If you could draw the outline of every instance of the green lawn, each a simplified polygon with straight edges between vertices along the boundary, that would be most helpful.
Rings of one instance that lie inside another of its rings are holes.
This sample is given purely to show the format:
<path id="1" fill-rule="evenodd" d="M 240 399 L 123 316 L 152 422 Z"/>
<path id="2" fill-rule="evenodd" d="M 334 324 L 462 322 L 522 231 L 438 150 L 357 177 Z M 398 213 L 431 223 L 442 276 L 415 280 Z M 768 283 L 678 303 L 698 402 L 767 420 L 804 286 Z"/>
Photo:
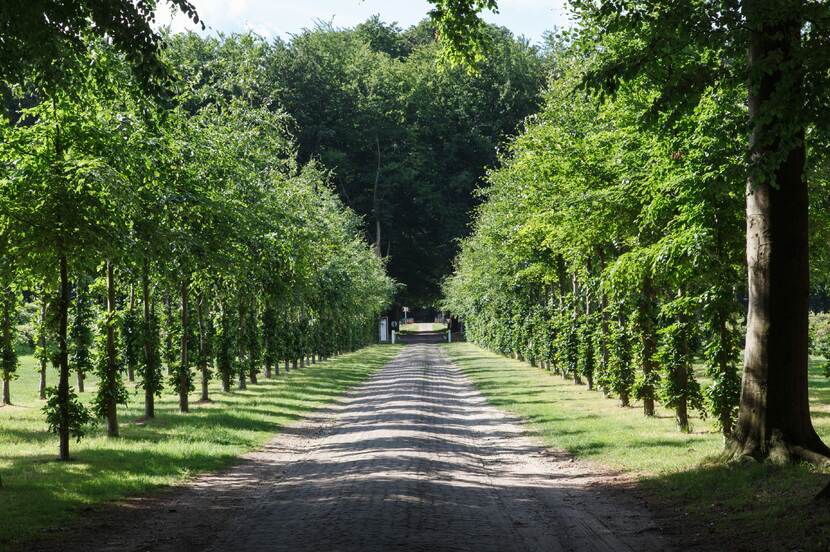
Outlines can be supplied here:
<path id="1" fill-rule="evenodd" d="M 416 323 L 411 324 L 405 324 L 401 325 L 400 330 L 402 332 L 408 332 L 431 331 L 442 331 L 447 329 L 446 324 L 432 323 L 428 328 L 424 330 L 420 329 L 420 326 Z"/>
<path id="2" fill-rule="evenodd" d="M 212 383 L 213 403 L 192 405 L 190 414 L 178 414 L 177 397 L 167 392 L 157 403 L 157 418 L 146 425 L 134 422 L 143 414 L 142 391 L 131 386 L 132 399 L 127 407 L 119 409 L 122 438 L 107 439 L 101 427 L 78 444 L 71 443 L 72 462 L 57 463 L 57 438 L 46 431 L 37 391 L 37 374 L 32 356 L 21 357 L 20 378 L 12 382 L 12 406 L 0 408 L 0 521 L 0 549 L 13 542 L 23 540 L 43 528 L 60 526 L 79 514 L 88 505 L 172 484 L 201 472 L 218 469 L 229 464 L 239 455 L 262 445 L 288 424 L 338 397 L 349 388 L 362 382 L 400 351 L 399 346 L 375 346 L 270 380 L 261 379 L 258 385 L 250 385 L 246 391 L 220 392 L 218 381 Z M 95 382 L 91 379 L 83 396 L 88 402 L 94 396 Z M 50 369 L 51 386 L 57 375 Z"/>
<path id="3" fill-rule="evenodd" d="M 817 504 L 811 499 L 830 479 L 826 473 L 806 465 L 784 467 L 767 465 L 727 466 L 714 460 L 724 445 L 721 436 L 712 430 L 708 421 L 693 419 L 693 433 L 686 435 L 676 431 L 671 411 L 659 408 L 654 419 L 643 418 L 639 404 L 626 408 L 619 407 L 618 402 L 522 362 L 502 357 L 467 343 L 443 345 L 452 359 L 474 382 L 491 403 L 528 421 L 529 429 L 549 446 L 564 449 L 579 458 L 630 474 L 637 479 L 640 492 L 644 492 L 664 523 L 705 544 L 728 543 L 723 550 L 827 550 L 830 546 L 830 504 Z M 830 443 L 830 382 L 822 375 L 817 362 L 811 365 L 810 381 L 813 418 L 819 434 Z"/>

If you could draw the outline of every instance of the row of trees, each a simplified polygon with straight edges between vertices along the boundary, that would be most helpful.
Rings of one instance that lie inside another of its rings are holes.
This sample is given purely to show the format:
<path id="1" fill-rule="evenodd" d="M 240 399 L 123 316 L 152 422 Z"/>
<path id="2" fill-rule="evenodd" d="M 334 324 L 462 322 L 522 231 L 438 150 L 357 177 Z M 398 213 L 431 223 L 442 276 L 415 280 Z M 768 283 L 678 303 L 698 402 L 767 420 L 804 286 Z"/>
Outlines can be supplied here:
<path id="1" fill-rule="evenodd" d="M 500 169 L 492 173 L 471 237 L 464 243 L 455 274 L 445 284 L 447 307 L 465 318 L 471 338 L 489 347 L 535 361 L 618 397 L 623 405 L 640 398 L 646 415 L 653 415 L 656 400 L 674 409 L 679 427 L 687 431 L 690 408 L 712 417 L 727 437 L 727 458 L 802 458 L 826 464 L 830 452 L 812 428 L 807 389 L 809 242 L 826 243 L 826 110 L 827 46 L 830 42 L 827 8 L 809 2 L 673 5 L 655 1 L 606 3 L 573 1 L 571 5 L 577 26 L 566 37 L 543 111 L 513 144 Z M 470 0 L 455 2 L 436 0 L 436 16 L 450 29 L 448 49 L 471 52 L 454 30 L 480 27 L 476 13 L 495 6 L 494 1 Z M 813 289 L 826 283 L 826 246 L 812 251 Z M 702 390 L 691 367 L 699 354 L 711 383 Z M 743 377 L 737 368 L 745 335 Z"/>
<path id="2" fill-rule="evenodd" d="M 0 122 L 0 313 L 4 403 L 11 400 L 10 384 L 18 364 L 14 350 L 14 322 L 24 301 L 36 302 L 38 316 L 37 347 L 47 422 L 60 437 L 60 458 L 68 460 L 70 436 L 81 437 L 91 416 L 105 418 L 109 436 L 118 436 L 117 405 L 126 401 L 124 374 L 144 390 L 145 417 L 154 417 L 154 401 L 164 387 L 176 390 L 181 411 L 187 413 L 198 370 L 203 401 L 208 399 L 208 381 L 216 373 L 227 391 L 235 379 L 242 388 L 264 368 L 266 377 L 309 359 L 325 358 L 372 341 L 374 319 L 392 298 L 395 287 L 382 262 L 361 238 L 360 220 L 329 187 L 330 175 L 316 161 L 299 165 L 286 114 L 241 97 L 208 94 L 197 77 L 170 80 L 160 94 L 147 95 L 147 83 L 137 79 L 126 58 L 107 42 L 88 38 L 80 54 L 62 61 L 60 79 L 20 78 L 7 80 L 4 116 Z M 99 377 L 97 394 L 90 414 L 70 383 L 70 373 L 75 372 L 79 388 L 91 370 Z M 46 368 L 49 362 L 59 370 L 57 387 L 47 388 Z"/>
<path id="3" fill-rule="evenodd" d="M 374 17 L 352 28 L 342 29 L 320 24 L 286 40 L 267 40 L 251 34 L 204 38 L 194 34 L 173 36 L 169 42 L 169 55 L 203 94 L 195 102 L 209 96 L 244 97 L 253 104 L 272 110 L 282 109 L 292 117 L 300 163 L 315 158 L 334 171 L 333 182 L 343 202 L 363 217 L 365 230 L 381 256 L 387 257 L 389 274 L 404 285 L 398 299 L 402 304 L 430 304 L 440 296 L 440 280 L 449 270 L 457 249 L 456 239 L 465 233 L 474 199 L 473 191 L 484 177 L 485 167 L 495 163 L 497 146 L 516 131 L 524 117 L 538 109 L 547 61 L 544 50 L 529 45 L 503 28 L 487 27 L 486 32 L 499 55 L 485 62 L 474 75 L 462 69 L 440 66 L 434 26 L 428 21 L 403 29 Z"/>
<path id="4" fill-rule="evenodd" d="M 640 399 L 646 416 L 654 415 L 655 400 L 675 410 L 678 428 L 688 432 L 691 408 L 710 415 L 727 436 L 732 431 L 739 393 L 737 366 L 741 325 L 742 252 L 740 191 L 731 186 L 743 169 L 738 127 L 742 111 L 738 96 L 702 104 L 694 116 L 670 122 L 659 120 L 643 129 L 649 97 L 639 84 L 623 90 L 612 100 L 575 92 L 585 60 L 576 48 L 562 48 L 558 72 L 547 93 L 545 108 L 513 143 L 500 169 L 492 172 L 472 236 L 464 242 L 456 273 L 446 284 L 447 307 L 465 318 L 469 338 L 490 348 L 530 360 L 619 399 L 623 406 Z M 693 358 L 701 352 L 711 384 L 702 391 L 693 374 Z M 701 143 L 708 134 L 719 138 Z"/>
<path id="5" fill-rule="evenodd" d="M 743 288 L 741 277 L 730 278 L 731 209 L 721 209 L 720 196 L 743 195 L 746 255 L 737 276 L 746 267 L 746 338 L 737 417 L 730 433 L 723 413 L 720 419 L 730 436 L 725 456 L 732 458 L 800 458 L 823 464 L 830 462 L 830 452 L 811 424 L 807 379 L 810 270 L 826 262 L 826 247 L 810 252 L 810 231 L 820 235 L 826 226 L 826 201 L 822 199 L 826 173 L 830 9 L 825 3 L 799 0 L 728 3 L 668 4 L 659 0 L 623 0 L 615 2 L 569 1 L 575 23 L 572 35 L 583 71 L 575 86 L 615 100 L 598 105 L 601 124 L 607 109 L 623 112 L 606 125 L 588 125 L 589 143 L 623 129 L 617 164 L 629 169 L 623 173 L 587 157 L 582 177 L 601 184 L 594 191 L 621 194 L 617 201 L 597 203 L 612 211 L 612 227 L 634 223 L 641 231 L 628 234 L 629 242 L 613 242 L 615 262 L 596 251 L 591 264 L 604 266 L 593 296 L 601 303 L 612 300 L 607 291 L 633 274 L 646 307 L 629 316 L 641 330 L 640 316 L 656 307 L 650 300 L 654 275 L 660 277 L 664 295 L 660 309 L 663 343 L 669 354 L 651 354 L 655 339 L 641 340 L 643 366 L 651 367 L 655 359 L 671 367 L 671 391 L 665 395 L 679 410 L 692 399 L 695 386 L 688 378 L 689 331 L 702 319 L 704 329 L 722 334 L 706 352 L 729 360 L 729 288 Z M 431 0 L 449 51 L 462 61 L 476 57 L 482 9 L 497 9 L 497 0 Z M 594 206 L 582 209 L 585 238 L 596 244 Z M 715 388 L 730 389 L 726 359 L 714 373 Z M 695 291 L 705 286 L 711 268 L 716 274 L 708 294 Z M 584 142 L 582 128 L 565 138 Z M 598 100 L 574 96 L 574 105 Z M 641 380 L 649 390 L 652 369 Z M 624 186 L 642 175 L 641 186 Z M 653 194 L 654 186 L 663 186 L 664 194 Z M 638 165 L 650 168 L 646 173 L 637 172 Z M 630 210 L 632 197 L 641 200 Z"/>

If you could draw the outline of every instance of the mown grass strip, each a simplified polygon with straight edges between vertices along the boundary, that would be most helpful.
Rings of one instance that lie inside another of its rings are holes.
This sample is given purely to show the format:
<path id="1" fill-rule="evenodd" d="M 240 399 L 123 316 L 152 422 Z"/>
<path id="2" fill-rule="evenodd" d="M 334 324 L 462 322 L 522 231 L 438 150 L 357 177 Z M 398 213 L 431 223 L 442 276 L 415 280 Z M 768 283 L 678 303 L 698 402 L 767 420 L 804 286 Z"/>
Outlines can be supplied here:
<path id="1" fill-rule="evenodd" d="M 22 376 L 13 382 L 12 397 L 15 406 L 0 408 L 0 476 L 3 484 L 0 493 L 0 550 L 7 544 L 24 540 L 43 528 L 59 526 L 82 514 L 84 507 L 173 484 L 193 475 L 227 466 L 237 457 L 264 444 L 286 425 L 300 419 L 343 394 L 346 390 L 359 384 L 392 359 L 400 350 L 400 346 L 374 346 L 322 363 L 249 386 L 247 390 L 221 393 L 218 381 L 211 384 L 213 403 L 193 403 L 189 414 L 178 414 L 177 396 L 165 393 L 157 403 L 157 418 L 146 424 L 135 422 L 143 414 L 141 389 L 132 388 L 132 399 L 126 408 L 120 408 L 122 438 L 107 439 L 102 427 L 72 447 L 73 460 L 68 463 L 57 462 L 57 438 L 47 432 L 37 397 L 37 377 L 33 357 L 23 357 L 18 373 Z M 95 380 L 89 380 L 83 400 L 91 401 L 96 389 Z"/>
<path id="2" fill-rule="evenodd" d="M 677 432 L 671 411 L 658 407 L 656 418 L 644 418 L 639 403 L 624 409 L 614 400 L 523 362 L 503 357 L 468 343 L 457 343 L 444 346 L 451 359 L 469 377 L 493 405 L 527 420 L 529 430 L 552 448 L 564 449 L 576 457 L 636 476 L 640 490 L 648 497 L 652 507 L 670 529 L 681 532 L 686 546 L 720 546 L 725 550 L 830 550 L 830 504 L 814 502 L 813 497 L 828 481 L 828 474 L 808 465 L 777 466 L 765 464 L 727 466 L 715 460 L 724 445 L 720 434 L 712 430 L 707 421 L 695 417 L 691 435 Z M 830 386 L 816 361 L 810 368 L 811 407 L 817 432 L 830 443 Z"/>

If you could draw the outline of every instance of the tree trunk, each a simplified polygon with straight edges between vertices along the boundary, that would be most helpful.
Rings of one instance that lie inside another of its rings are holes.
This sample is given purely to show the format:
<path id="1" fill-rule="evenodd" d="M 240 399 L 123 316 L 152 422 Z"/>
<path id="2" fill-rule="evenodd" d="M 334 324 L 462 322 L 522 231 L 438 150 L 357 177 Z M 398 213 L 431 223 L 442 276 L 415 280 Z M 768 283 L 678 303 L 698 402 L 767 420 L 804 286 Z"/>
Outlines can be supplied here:
<path id="1" fill-rule="evenodd" d="M 186 277 L 181 284 L 181 325 L 182 329 L 180 359 L 178 383 L 179 391 L 179 404 L 180 412 L 185 413 L 189 412 L 189 389 L 190 383 L 188 346 L 189 308 L 188 304 L 189 294 L 189 281 Z"/>
<path id="2" fill-rule="evenodd" d="M 3 348 L 14 347 L 12 340 L 12 326 L 10 302 L 8 297 L 3 297 L 3 304 L 2 326 L 3 330 Z M 11 371 L 7 371 L 3 368 L 2 405 L 11 405 L 10 392 Z M 3 290 L 4 294 L 8 293 L 7 290 Z"/>
<path id="3" fill-rule="evenodd" d="M 66 256 L 62 254 L 59 258 L 59 279 L 58 323 L 59 377 L 57 397 L 59 416 L 59 457 L 61 461 L 69 461 L 69 427 L 70 423 L 69 410 L 69 374 L 67 337 L 69 294 L 68 264 Z"/>
<path id="4" fill-rule="evenodd" d="M 164 302 L 165 316 L 167 322 L 165 330 L 165 349 L 164 360 L 167 364 L 167 375 L 173 375 L 173 363 L 169 356 L 173 348 L 173 337 L 170 329 L 173 323 L 172 306 L 172 300 L 169 291 L 165 291 L 163 302 Z"/>
<path id="5" fill-rule="evenodd" d="M 730 439 L 732 435 L 733 425 L 733 405 L 724 402 L 718 414 L 722 433 L 726 439 Z M 729 349 L 721 345 L 717 360 L 719 372 L 725 380 L 730 375 L 735 375 L 736 370 L 730 361 Z M 732 342 L 729 335 L 728 320 L 728 315 L 725 308 L 718 308 L 717 328 L 721 344 Z"/>
<path id="6" fill-rule="evenodd" d="M 739 413 L 732 444 L 727 451 L 729 455 L 786 460 L 796 456 L 820 463 L 827 462 L 830 451 L 815 432 L 810 416 L 808 389 L 808 315 L 809 311 L 808 190 L 804 177 L 805 151 L 803 127 L 791 136 L 784 131 L 803 111 L 803 77 L 801 65 L 797 60 L 802 23 L 797 9 L 773 20 L 764 2 L 753 2 L 744 7 L 750 32 L 749 74 L 755 76 L 749 87 L 749 115 L 752 128 L 750 151 L 752 160 L 766 166 L 766 174 L 752 174 L 748 180 L 746 199 L 747 224 L 748 312 L 744 368 Z M 782 158 L 780 165 L 770 168 L 769 159 Z"/>
<path id="7" fill-rule="evenodd" d="M 238 306 L 238 314 L 239 318 L 238 327 L 238 351 L 239 373 L 239 389 L 247 389 L 246 374 L 247 367 L 245 360 L 245 325 L 244 327 L 245 313 L 244 303 L 240 298 Z"/>
<path id="8" fill-rule="evenodd" d="M 684 330 L 679 337 L 681 341 L 678 346 L 680 354 L 680 361 L 674 372 L 676 380 L 677 389 L 681 390 L 675 409 L 676 422 L 679 430 L 683 432 L 689 432 L 688 405 L 688 395 L 689 371 L 691 368 L 689 362 L 690 356 L 688 335 Z M 684 313 L 681 317 L 682 327 L 687 327 L 686 315 Z"/>
<path id="9" fill-rule="evenodd" d="M 378 258 L 382 258 L 381 245 L 381 233 L 380 210 L 379 183 L 381 164 L 381 153 L 378 136 L 375 137 L 377 156 L 377 162 L 373 190 L 373 214 L 375 219 L 376 235 L 374 250 Z"/>
<path id="10" fill-rule="evenodd" d="M 577 337 L 574 343 L 578 343 L 578 333 L 577 329 L 579 324 L 579 299 L 578 301 L 579 285 L 575 274 L 572 277 L 573 309 L 573 328 L 570 330 L 577 333 Z M 574 363 L 573 370 L 573 383 L 581 386 L 582 382 L 579 372 L 578 365 L 578 360 Z"/>
<path id="11" fill-rule="evenodd" d="M 594 364 L 593 335 L 593 326 L 591 323 L 591 305 L 590 296 L 586 291 L 585 304 L 585 319 L 587 325 L 585 337 L 585 351 L 588 358 L 585 359 L 586 366 L 591 368 L 585 372 L 588 390 L 594 390 L 594 372 L 595 368 Z"/>
<path id="12" fill-rule="evenodd" d="M 127 364 L 127 376 L 129 382 L 135 382 L 135 372 L 134 359 L 131 352 Z M 129 307 L 132 320 L 135 312 L 136 301 L 134 285 L 130 283 L 129 302 Z M 131 328 L 131 331 L 135 331 L 135 328 Z"/>
<path id="13" fill-rule="evenodd" d="M 144 379 L 143 383 L 144 387 L 145 403 L 145 419 L 149 419 L 154 418 L 155 381 L 155 355 L 153 349 L 153 326 L 151 318 L 150 286 L 149 279 L 149 261 L 145 259 L 142 269 L 142 287 L 143 321 L 144 331 L 142 336 L 145 367 Z"/>
<path id="14" fill-rule="evenodd" d="M 106 382 L 101 383 L 114 392 L 108 393 L 105 407 L 107 423 L 107 437 L 119 437 L 119 431 L 117 412 L 117 406 L 114 391 L 117 387 L 118 369 L 116 354 L 115 331 L 115 288 L 112 262 L 107 258 L 106 267 L 107 305 L 106 353 L 107 357 L 106 370 Z"/>
<path id="15" fill-rule="evenodd" d="M 46 379 L 47 363 L 45 356 L 40 359 L 40 368 L 39 397 L 42 401 L 46 399 L 46 391 L 47 383 Z M 42 296 L 40 302 L 40 320 L 39 320 L 41 328 L 45 328 L 47 313 L 47 303 Z M 46 344 L 46 340 L 45 331 L 41 331 L 39 337 L 39 342 L 38 344 L 42 351 L 45 350 Z"/>
<path id="16" fill-rule="evenodd" d="M 207 402 L 210 400 L 209 395 L 209 379 L 205 323 L 204 314 L 204 297 L 200 292 L 197 302 L 197 313 L 199 333 L 199 370 L 201 374 L 201 394 L 200 401 Z"/>
<path id="17" fill-rule="evenodd" d="M 295 359 L 292 359 L 292 364 L 291 362 L 292 368 L 292 369 L 296 370 L 298 367 L 298 361 L 295 357 Z"/>
<path id="18" fill-rule="evenodd" d="M 642 357 L 642 370 L 644 379 L 647 383 L 643 387 L 643 412 L 645 416 L 650 417 L 655 416 L 654 389 L 650 382 L 653 374 L 657 369 L 654 357 L 657 349 L 657 341 L 654 324 L 656 300 L 655 291 L 650 277 L 648 276 L 644 279 L 639 306 L 638 321 L 640 326 Z"/>
<path id="19" fill-rule="evenodd" d="M 286 359 L 284 361 L 284 370 L 286 373 L 290 372 L 289 361 L 290 360 Z"/>

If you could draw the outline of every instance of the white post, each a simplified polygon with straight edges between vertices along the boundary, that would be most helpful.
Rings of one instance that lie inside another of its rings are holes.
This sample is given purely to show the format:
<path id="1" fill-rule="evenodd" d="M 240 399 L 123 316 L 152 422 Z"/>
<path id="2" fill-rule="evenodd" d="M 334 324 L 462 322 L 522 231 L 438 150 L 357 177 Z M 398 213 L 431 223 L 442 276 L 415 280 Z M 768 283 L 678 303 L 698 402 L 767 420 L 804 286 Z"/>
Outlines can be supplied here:
<path id="1" fill-rule="evenodd" d="M 448 343 L 452 343 L 452 333 L 451 329 L 448 328 Z"/>
<path id="2" fill-rule="evenodd" d="M 394 330 L 392 330 L 391 335 L 391 343 L 394 344 L 396 343 L 396 331 Z"/>

